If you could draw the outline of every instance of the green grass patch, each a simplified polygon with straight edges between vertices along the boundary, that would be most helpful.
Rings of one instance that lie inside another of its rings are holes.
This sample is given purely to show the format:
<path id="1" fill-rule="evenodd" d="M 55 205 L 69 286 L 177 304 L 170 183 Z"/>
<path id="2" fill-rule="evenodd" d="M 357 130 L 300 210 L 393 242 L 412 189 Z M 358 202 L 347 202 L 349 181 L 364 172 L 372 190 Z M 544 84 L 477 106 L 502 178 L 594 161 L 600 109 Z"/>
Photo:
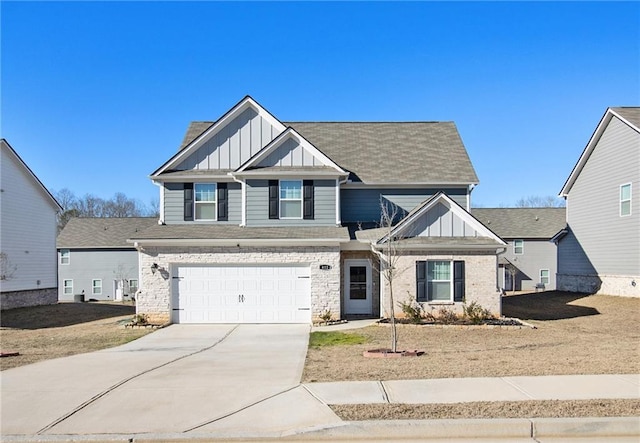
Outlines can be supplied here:
<path id="1" fill-rule="evenodd" d="M 325 332 L 318 331 L 310 333 L 309 346 L 316 348 L 330 346 L 351 345 L 362 344 L 366 342 L 366 337 L 353 333 L 346 333 L 333 331 L 331 332 Z"/>

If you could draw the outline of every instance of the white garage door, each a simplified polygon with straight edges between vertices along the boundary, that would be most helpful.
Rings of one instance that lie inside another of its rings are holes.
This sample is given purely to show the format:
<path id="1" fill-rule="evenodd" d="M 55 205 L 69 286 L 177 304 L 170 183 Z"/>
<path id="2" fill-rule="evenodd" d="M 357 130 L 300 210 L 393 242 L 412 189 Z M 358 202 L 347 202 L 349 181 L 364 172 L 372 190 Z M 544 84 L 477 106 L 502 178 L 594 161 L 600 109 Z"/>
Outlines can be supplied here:
<path id="1" fill-rule="evenodd" d="M 310 271 L 308 266 L 279 266 L 239 265 L 237 266 L 215 266 L 199 267 L 181 266 L 174 268 L 172 307 L 172 321 L 176 323 L 311 323 Z"/>

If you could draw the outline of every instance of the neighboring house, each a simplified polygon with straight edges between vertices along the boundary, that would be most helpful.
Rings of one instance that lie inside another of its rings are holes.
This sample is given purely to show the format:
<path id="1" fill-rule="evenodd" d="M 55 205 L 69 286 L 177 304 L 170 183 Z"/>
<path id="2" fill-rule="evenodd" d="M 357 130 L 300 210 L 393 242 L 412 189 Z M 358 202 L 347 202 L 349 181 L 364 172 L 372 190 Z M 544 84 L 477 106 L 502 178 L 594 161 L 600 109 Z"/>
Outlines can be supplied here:
<path id="1" fill-rule="evenodd" d="M 471 189 L 479 182 L 453 122 L 328 122 L 282 123 L 250 97 L 246 97 L 215 122 L 192 122 L 178 151 L 150 175 L 160 189 L 160 223 L 128 239 L 140 252 L 141 287 L 136 308 L 155 322 L 203 323 L 228 322 L 312 322 L 328 311 L 336 318 L 352 316 L 385 316 L 389 314 L 388 286 L 380 275 L 379 254 L 390 237 L 402 255 L 393 284 L 396 301 L 416 297 L 430 310 L 444 306 L 461 312 L 463 302 L 476 301 L 497 314 L 501 314 L 500 294 L 497 288 L 497 256 L 507 244 L 468 213 Z M 388 230 L 372 229 L 381 218 L 381 204 L 400 207 L 399 221 L 390 236 Z"/>
<path id="2" fill-rule="evenodd" d="M 5 139 L 1 139 L 0 178 L 0 308 L 4 309 L 49 304 L 57 303 L 55 243 L 57 228 L 57 213 L 63 209 L 51 194 Z"/>
<path id="3" fill-rule="evenodd" d="M 616 107 L 608 108 L 559 194 L 567 200 L 567 227 L 555 239 L 558 243 L 558 288 L 562 290 L 580 292 L 627 296 L 640 296 L 640 107 Z"/>
<path id="4" fill-rule="evenodd" d="M 135 295 L 139 285 L 139 274 L 138 253 L 134 247 L 125 240 L 157 223 L 157 218 L 130 218 L 71 218 L 57 238 L 58 258 L 58 297 L 60 301 L 118 300 L 129 299 Z"/>
<path id="5" fill-rule="evenodd" d="M 556 290 L 557 252 L 556 245 L 550 240 L 565 227 L 565 208 L 475 208 L 470 211 L 476 218 L 507 242 L 508 246 L 506 252 L 500 256 L 499 262 L 500 266 L 498 276 L 499 287 L 506 291 Z"/>

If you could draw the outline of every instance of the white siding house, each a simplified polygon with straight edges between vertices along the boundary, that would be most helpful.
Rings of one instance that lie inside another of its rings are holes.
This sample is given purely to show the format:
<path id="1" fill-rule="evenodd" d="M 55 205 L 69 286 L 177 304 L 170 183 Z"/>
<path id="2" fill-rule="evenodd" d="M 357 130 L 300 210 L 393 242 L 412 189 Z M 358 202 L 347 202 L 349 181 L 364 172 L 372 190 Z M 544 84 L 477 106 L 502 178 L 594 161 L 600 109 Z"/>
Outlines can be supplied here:
<path id="1" fill-rule="evenodd" d="M 0 244 L 2 263 L 0 282 L 1 309 L 57 303 L 57 293 L 56 233 L 57 229 L 56 215 L 62 209 L 54 198 L 6 140 L 1 139 L 0 181 Z"/>
<path id="2" fill-rule="evenodd" d="M 558 238 L 558 288 L 562 290 L 625 296 L 640 296 L 640 107 L 608 108 L 560 193 L 567 201 L 567 228 Z"/>

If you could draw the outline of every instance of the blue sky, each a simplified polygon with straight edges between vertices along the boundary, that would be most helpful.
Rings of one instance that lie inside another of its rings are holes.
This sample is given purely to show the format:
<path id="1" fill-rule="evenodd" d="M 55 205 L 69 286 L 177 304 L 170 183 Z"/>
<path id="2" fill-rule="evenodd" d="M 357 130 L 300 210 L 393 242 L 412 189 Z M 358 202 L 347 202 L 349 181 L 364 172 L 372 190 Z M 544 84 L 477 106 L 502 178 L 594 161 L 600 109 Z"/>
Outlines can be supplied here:
<path id="1" fill-rule="evenodd" d="M 480 179 L 472 200 L 483 206 L 513 205 L 520 197 L 557 194 L 608 106 L 640 106 L 640 2 L 515 2 L 306 3 L 170 2 L 1 2 L 1 136 L 5 137 L 49 189 L 67 188 L 79 195 L 90 193 L 106 199 L 119 191 L 148 204 L 159 192 L 146 177 L 176 151 L 190 120 L 215 120 L 245 95 L 249 94 L 282 121 L 455 121 Z"/>

